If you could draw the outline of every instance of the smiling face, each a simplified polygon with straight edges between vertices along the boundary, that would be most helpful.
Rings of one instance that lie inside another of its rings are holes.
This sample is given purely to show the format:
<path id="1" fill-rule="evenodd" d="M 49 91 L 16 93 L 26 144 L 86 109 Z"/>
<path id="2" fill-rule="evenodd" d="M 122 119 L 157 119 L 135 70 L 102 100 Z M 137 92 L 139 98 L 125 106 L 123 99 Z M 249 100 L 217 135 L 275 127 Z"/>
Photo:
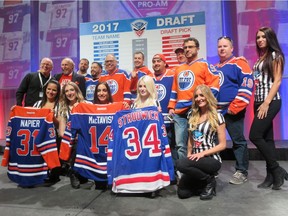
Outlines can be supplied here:
<path id="1" fill-rule="evenodd" d="M 89 67 L 89 62 L 87 60 L 83 59 L 81 59 L 78 68 L 79 66 L 79 72 L 80 70 L 82 74 L 88 73 L 87 72 L 87 71 Z"/>
<path id="2" fill-rule="evenodd" d="M 101 76 L 102 71 L 101 67 L 96 63 L 92 63 L 91 65 L 91 69 L 90 71 L 92 78 L 99 78 L 100 74 Z"/>
<path id="3" fill-rule="evenodd" d="M 50 101 L 55 101 L 58 91 L 57 90 L 57 85 L 53 83 L 49 83 L 47 86 L 46 91 L 47 99 Z"/>
<path id="4" fill-rule="evenodd" d="M 156 55 L 152 60 L 152 65 L 154 72 L 156 76 L 159 75 L 160 75 L 166 71 L 166 64 L 160 57 Z"/>
<path id="5" fill-rule="evenodd" d="M 220 59 L 221 62 L 225 61 L 232 55 L 233 49 L 232 43 L 227 39 L 223 38 L 218 40 L 218 55 Z"/>
<path id="6" fill-rule="evenodd" d="M 136 69 L 139 68 L 143 67 L 144 63 L 144 58 L 142 54 L 138 53 L 136 54 L 134 54 L 134 66 Z"/>
<path id="7" fill-rule="evenodd" d="M 77 101 L 76 92 L 75 88 L 71 85 L 68 84 L 65 89 L 65 94 L 66 98 L 70 101 L 70 104 L 73 104 Z"/>
<path id="8" fill-rule="evenodd" d="M 267 41 L 265 33 L 261 31 L 259 31 L 257 32 L 256 41 L 257 45 L 260 49 L 264 49 L 263 50 L 267 48 Z"/>
<path id="9" fill-rule="evenodd" d="M 74 64 L 73 61 L 67 58 L 66 58 L 64 59 L 63 59 L 61 63 L 61 67 L 63 74 L 68 75 L 73 72 L 74 68 Z"/>
<path id="10" fill-rule="evenodd" d="M 176 56 L 178 63 L 182 63 L 186 62 L 186 58 L 184 52 L 185 51 L 178 51 L 176 54 Z"/>
<path id="11" fill-rule="evenodd" d="M 46 76 L 50 75 L 51 70 L 52 72 L 53 67 L 53 63 L 50 59 L 46 58 L 43 58 L 40 64 L 40 70 L 43 75 Z"/>
<path id="12" fill-rule="evenodd" d="M 138 89 L 139 94 L 142 99 L 145 100 L 149 97 L 150 94 L 146 87 L 146 85 L 143 81 L 143 80 L 139 82 Z"/>
<path id="13" fill-rule="evenodd" d="M 105 70 L 110 74 L 114 72 L 116 70 L 117 66 L 117 61 L 113 55 L 109 54 L 108 54 L 105 59 Z"/>
<path id="14" fill-rule="evenodd" d="M 108 91 L 105 85 L 104 84 L 100 84 L 96 90 L 97 92 L 97 96 L 101 104 L 105 104 L 109 103 L 108 95 Z"/>
<path id="15" fill-rule="evenodd" d="M 198 89 L 195 93 L 194 98 L 195 102 L 200 109 L 206 108 L 207 104 L 208 106 L 207 100 L 203 93 L 202 93 L 201 89 Z"/>
<path id="16" fill-rule="evenodd" d="M 198 56 L 199 46 L 198 48 L 195 42 L 195 41 L 190 40 L 192 41 L 189 41 L 185 42 L 183 47 L 185 55 L 185 58 L 186 56 L 188 62 L 190 62 L 196 59 Z"/>

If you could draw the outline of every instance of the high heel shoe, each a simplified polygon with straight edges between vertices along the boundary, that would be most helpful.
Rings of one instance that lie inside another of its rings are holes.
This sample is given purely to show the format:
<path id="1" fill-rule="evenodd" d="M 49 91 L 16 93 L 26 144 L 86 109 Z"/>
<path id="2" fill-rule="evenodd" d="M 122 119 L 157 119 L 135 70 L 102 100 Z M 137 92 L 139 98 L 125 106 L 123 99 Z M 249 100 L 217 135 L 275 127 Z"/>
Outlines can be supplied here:
<path id="1" fill-rule="evenodd" d="M 200 195 L 200 199 L 203 200 L 210 200 L 214 197 L 212 196 L 216 196 L 216 181 L 214 176 L 212 176 L 207 179 L 207 184 L 206 186 Z"/>
<path id="2" fill-rule="evenodd" d="M 257 188 L 269 188 L 273 183 L 273 176 L 270 170 L 268 168 L 267 170 L 267 174 L 265 179 L 261 184 L 257 185 Z"/>
<path id="3" fill-rule="evenodd" d="M 284 180 L 288 181 L 288 174 L 286 170 L 280 166 L 276 168 L 277 169 L 272 170 L 273 179 L 273 184 L 272 189 L 275 190 L 279 190 L 282 185 L 284 184 Z"/>

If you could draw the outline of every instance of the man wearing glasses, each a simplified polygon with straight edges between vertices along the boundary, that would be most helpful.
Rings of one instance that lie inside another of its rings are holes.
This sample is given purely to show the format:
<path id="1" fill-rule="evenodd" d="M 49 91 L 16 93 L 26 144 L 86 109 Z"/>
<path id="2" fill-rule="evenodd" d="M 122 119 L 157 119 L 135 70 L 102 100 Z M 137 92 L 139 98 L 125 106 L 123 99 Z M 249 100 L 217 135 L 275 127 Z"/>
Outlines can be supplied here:
<path id="1" fill-rule="evenodd" d="M 187 62 L 181 65 L 175 69 L 175 75 L 170 99 L 168 107 L 169 111 L 169 114 L 173 116 L 175 132 L 176 146 L 179 159 L 187 157 L 187 147 L 188 133 L 187 126 L 188 122 L 187 117 L 188 112 L 190 109 L 192 104 L 193 92 L 196 86 L 200 84 L 205 84 L 209 86 L 216 98 L 219 90 L 219 78 L 218 73 L 214 66 L 210 64 L 205 60 L 198 57 L 198 52 L 200 48 L 199 41 L 195 38 L 191 37 L 184 40 L 183 47 Z"/>
<path id="2" fill-rule="evenodd" d="M 131 82 L 129 76 L 127 72 L 121 69 L 117 68 L 117 61 L 114 55 L 112 54 L 108 54 L 105 59 L 105 70 L 101 75 L 99 79 L 99 82 L 107 82 L 110 88 L 113 100 L 113 102 L 126 102 L 130 105 L 131 95 L 130 88 Z"/>
<path id="3" fill-rule="evenodd" d="M 218 108 L 225 118 L 226 126 L 228 132 L 233 142 L 233 150 L 236 160 L 235 171 L 229 183 L 237 185 L 242 184 L 247 181 L 249 159 L 248 155 L 247 142 L 243 134 L 244 128 L 244 120 L 246 109 L 250 101 L 252 94 L 254 82 L 253 80 L 252 71 L 249 66 L 246 59 L 242 57 L 238 58 L 233 55 L 233 42 L 230 37 L 223 36 L 218 39 L 218 50 L 219 62 L 215 65 L 218 70 L 220 78 L 220 91 L 218 97 Z"/>
<path id="4" fill-rule="evenodd" d="M 53 68 L 53 61 L 49 58 L 46 57 L 41 60 L 40 65 L 38 72 L 32 72 L 27 74 L 23 79 L 16 93 L 16 104 L 19 106 L 33 106 L 35 102 L 42 99 L 45 92 L 43 92 L 43 88 L 49 81 L 52 77 L 51 72 Z"/>

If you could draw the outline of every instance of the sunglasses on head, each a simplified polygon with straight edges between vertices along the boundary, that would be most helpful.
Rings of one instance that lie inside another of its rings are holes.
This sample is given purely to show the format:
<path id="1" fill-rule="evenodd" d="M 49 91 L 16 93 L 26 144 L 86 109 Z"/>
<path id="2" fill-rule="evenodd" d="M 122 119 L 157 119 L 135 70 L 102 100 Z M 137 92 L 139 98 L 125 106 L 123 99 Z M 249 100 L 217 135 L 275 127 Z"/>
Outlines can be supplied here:
<path id="1" fill-rule="evenodd" d="M 230 37 L 226 36 L 222 36 L 220 37 L 219 37 L 217 41 L 221 40 L 222 39 L 226 39 L 229 40 L 233 45 L 233 41 Z"/>

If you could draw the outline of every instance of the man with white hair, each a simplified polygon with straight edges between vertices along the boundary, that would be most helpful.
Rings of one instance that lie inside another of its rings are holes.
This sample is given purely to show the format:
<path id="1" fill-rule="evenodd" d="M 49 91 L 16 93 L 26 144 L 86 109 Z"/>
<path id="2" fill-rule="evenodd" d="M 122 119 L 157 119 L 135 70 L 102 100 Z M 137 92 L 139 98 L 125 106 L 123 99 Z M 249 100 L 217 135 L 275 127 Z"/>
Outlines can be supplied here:
<path id="1" fill-rule="evenodd" d="M 82 93 L 84 98 L 86 97 L 85 81 L 86 81 L 84 76 L 80 75 L 75 72 L 74 71 L 75 66 L 74 61 L 70 58 L 64 58 L 61 63 L 61 65 L 62 73 L 56 74 L 54 76 L 56 80 L 60 82 L 61 87 L 68 82 L 71 81 L 77 84 Z"/>
<path id="2" fill-rule="evenodd" d="M 41 60 L 40 67 L 38 71 L 39 72 L 32 72 L 27 74 L 23 79 L 16 93 L 16 104 L 19 106 L 33 106 L 35 102 L 42 99 L 44 93 L 43 92 L 43 88 L 45 85 L 51 78 L 51 72 L 53 68 L 53 61 L 49 58 L 46 57 Z M 24 102 L 23 104 L 23 100 L 24 98 Z"/>

